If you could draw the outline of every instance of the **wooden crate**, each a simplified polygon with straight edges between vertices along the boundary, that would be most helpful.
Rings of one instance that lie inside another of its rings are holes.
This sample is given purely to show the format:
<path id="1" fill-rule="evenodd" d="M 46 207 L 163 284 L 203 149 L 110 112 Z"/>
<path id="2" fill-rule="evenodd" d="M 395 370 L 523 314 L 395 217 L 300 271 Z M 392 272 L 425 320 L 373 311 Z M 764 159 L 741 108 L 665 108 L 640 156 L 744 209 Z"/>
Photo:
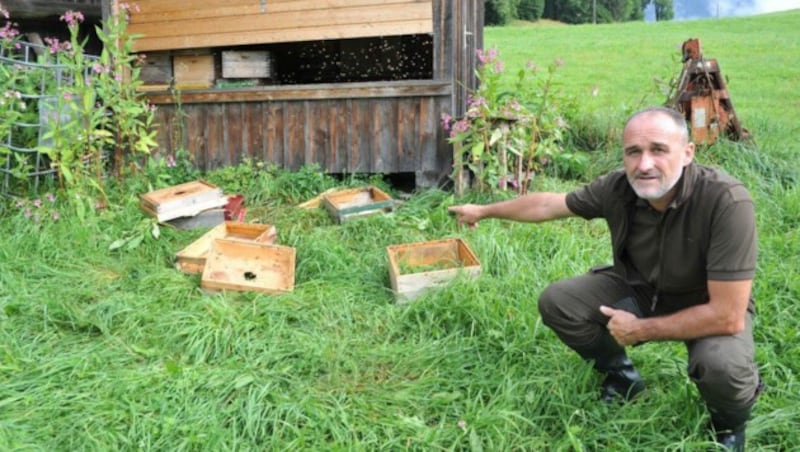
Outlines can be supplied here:
<path id="1" fill-rule="evenodd" d="M 202 211 L 227 205 L 228 200 L 219 187 L 201 180 L 197 180 L 140 195 L 140 207 L 146 212 L 153 216 L 160 222 L 166 221 L 181 217 L 196 215 Z"/>
<path id="2" fill-rule="evenodd" d="M 236 221 L 226 221 L 207 232 L 188 246 L 176 253 L 175 264 L 176 268 L 186 273 L 202 273 L 204 268 L 208 253 L 216 239 L 226 239 L 248 241 L 267 244 L 274 244 L 277 238 L 277 232 L 275 226 L 268 224 L 245 223 Z"/>
<path id="3" fill-rule="evenodd" d="M 292 247 L 237 240 L 223 239 L 215 239 L 207 256 L 201 279 L 201 288 L 210 291 L 226 290 L 239 291 L 253 291 L 269 293 L 280 293 L 292 291 L 294 287 L 296 250 Z"/>
<path id="4" fill-rule="evenodd" d="M 322 198 L 322 203 L 325 208 L 338 223 L 342 223 L 349 219 L 362 216 L 391 211 L 394 206 L 394 200 L 387 194 L 378 188 L 373 186 L 362 187 L 336 191 L 324 194 Z"/>
<path id="5" fill-rule="evenodd" d="M 209 88 L 213 85 L 215 78 L 215 73 L 214 56 L 210 54 L 193 55 L 188 54 L 186 55 L 175 55 L 172 57 L 173 65 L 173 72 L 175 87 L 179 89 L 200 89 Z"/>
<path id="6" fill-rule="evenodd" d="M 140 79 L 146 85 L 151 86 L 156 85 L 161 86 L 170 84 L 173 78 L 173 69 L 171 55 L 167 52 L 155 52 L 147 54 L 144 60 L 141 64 Z"/>
<path id="7" fill-rule="evenodd" d="M 272 69 L 271 54 L 267 51 L 223 51 L 221 59 L 222 63 L 222 78 L 244 79 L 259 78 L 272 78 Z"/>
<path id="8" fill-rule="evenodd" d="M 466 242 L 458 238 L 387 246 L 390 281 L 397 302 L 402 304 L 412 301 L 421 295 L 426 289 L 445 285 L 461 274 L 474 278 L 481 274 L 481 265 L 478 259 Z"/>

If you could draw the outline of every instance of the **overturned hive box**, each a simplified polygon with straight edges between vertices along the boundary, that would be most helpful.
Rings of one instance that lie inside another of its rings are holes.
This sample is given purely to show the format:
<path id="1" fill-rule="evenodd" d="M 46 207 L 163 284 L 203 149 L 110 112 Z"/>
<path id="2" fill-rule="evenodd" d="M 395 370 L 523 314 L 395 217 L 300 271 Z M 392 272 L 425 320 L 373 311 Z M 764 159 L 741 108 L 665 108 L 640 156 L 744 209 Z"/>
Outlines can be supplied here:
<path id="1" fill-rule="evenodd" d="M 378 188 L 373 186 L 362 187 L 336 191 L 322 195 L 322 203 L 325 208 L 339 224 L 351 218 L 391 211 L 394 205 L 394 200 L 387 194 Z"/>
<path id="2" fill-rule="evenodd" d="M 277 238 L 277 231 L 273 225 L 265 224 L 255 224 L 232 221 L 227 221 L 213 228 L 185 248 L 176 253 L 175 264 L 176 268 L 186 273 L 202 273 L 206 261 L 207 255 L 216 239 L 227 239 L 249 241 L 258 243 L 273 244 Z"/>
<path id="3" fill-rule="evenodd" d="M 294 287 L 296 250 L 292 247 L 228 239 L 215 239 L 208 253 L 201 280 L 201 288 L 210 291 L 228 290 L 237 291 L 252 291 L 270 293 L 280 293 L 292 291 Z"/>
<path id="4" fill-rule="evenodd" d="M 205 210 L 225 206 L 228 200 L 219 187 L 201 180 L 197 180 L 149 192 L 140 196 L 140 207 L 147 213 L 156 218 L 160 223 L 177 218 L 194 216 Z"/>
<path id="5" fill-rule="evenodd" d="M 481 274 L 481 265 L 475 254 L 462 239 L 454 238 L 434 241 L 395 245 L 387 247 L 390 281 L 398 303 L 406 303 L 415 299 L 428 288 L 446 285 L 460 274 L 475 278 Z"/>

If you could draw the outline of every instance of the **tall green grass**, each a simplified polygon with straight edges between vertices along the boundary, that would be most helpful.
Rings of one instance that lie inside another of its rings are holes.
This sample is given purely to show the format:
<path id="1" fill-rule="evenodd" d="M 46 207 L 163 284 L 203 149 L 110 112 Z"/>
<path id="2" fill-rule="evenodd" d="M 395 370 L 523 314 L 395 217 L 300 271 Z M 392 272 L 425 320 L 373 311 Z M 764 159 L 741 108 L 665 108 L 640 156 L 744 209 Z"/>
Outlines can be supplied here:
<path id="1" fill-rule="evenodd" d="M 640 402 L 623 406 L 600 405 L 595 398 L 599 377 L 542 325 L 535 306 L 538 295 L 551 280 L 572 276 L 611 258 L 605 225 L 573 219 L 538 225 L 485 221 L 475 230 L 458 230 L 445 208 L 457 202 L 484 202 L 500 198 L 471 192 L 462 200 L 440 189 L 416 192 L 392 213 L 336 224 L 323 210 L 300 210 L 293 206 L 338 183 L 315 173 L 255 172 L 242 168 L 207 175 L 224 188 L 234 187 L 250 201 L 249 220 L 276 224 L 280 243 L 297 248 L 296 290 L 280 296 L 251 293 L 204 294 L 197 275 L 184 275 L 173 267 L 173 254 L 204 233 L 163 228 L 159 239 L 147 238 L 138 247 L 110 252 L 107 247 L 141 221 L 143 215 L 124 186 L 114 196 L 130 201 L 88 225 L 66 215 L 57 221 L 35 223 L 9 205 L 3 213 L 0 234 L 0 450 L 94 450 L 708 450 L 713 447 L 706 412 L 685 372 L 685 351 L 681 343 L 648 344 L 630 351 L 650 387 Z M 757 405 L 747 435 L 753 450 L 789 450 L 799 443 L 800 395 L 799 275 L 796 262 L 800 249 L 800 203 L 796 135 L 800 107 L 788 90 L 798 43 L 790 38 L 800 25 L 797 11 L 762 17 L 674 23 L 560 27 L 518 26 L 486 30 L 486 44 L 498 46 L 509 67 L 561 57 L 563 87 L 577 93 L 599 86 L 598 97 L 585 97 L 584 111 L 612 127 L 651 90 L 652 78 L 680 68 L 670 61 L 680 41 L 700 36 L 706 56 L 718 58 L 739 116 L 754 135 L 757 145 L 724 142 L 697 153 L 699 161 L 722 166 L 748 184 L 757 203 L 760 257 L 755 293 L 759 314 L 756 321 L 757 357 L 768 388 Z M 429 292 L 408 306 L 395 305 L 389 285 L 386 246 L 445 237 L 464 237 L 482 261 L 483 276 Z M 533 184 L 536 190 L 569 190 L 581 182 L 538 175 Z M 591 174 L 616 164 L 614 150 L 593 153 Z M 352 179 L 346 185 L 381 181 Z"/>

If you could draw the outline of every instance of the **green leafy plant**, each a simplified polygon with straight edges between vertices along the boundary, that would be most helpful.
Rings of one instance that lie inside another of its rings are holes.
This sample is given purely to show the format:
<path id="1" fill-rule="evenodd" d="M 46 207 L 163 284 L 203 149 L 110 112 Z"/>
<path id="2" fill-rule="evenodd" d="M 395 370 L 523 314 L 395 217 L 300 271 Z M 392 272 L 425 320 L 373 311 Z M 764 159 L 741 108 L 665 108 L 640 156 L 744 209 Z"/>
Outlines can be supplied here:
<path id="1" fill-rule="evenodd" d="M 43 40 L 47 45 L 35 61 L 14 62 L 22 51 L 18 31 L 8 21 L 0 34 L 0 56 L 7 56 L 0 68 L 0 95 L 9 101 L 0 106 L 0 110 L 12 112 L 0 119 L 0 138 L 5 138 L 6 147 L 0 148 L 0 158 L 15 159 L 12 166 L 14 178 L 23 179 L 36 171 L 49 170 L 56 174 L 59 187 L 67 193 L 66 200 L 74 206 L 79 216 L 87 215 L 99 206 L 108 206 L 105 185 L 109 167 L 120 176 L 130 167 L 125 165 L 126 160 L 135 161 L 149 154 L 155 146 L 154 109 L 136 89 L 140 85 L 139 70 L 131 53 L 133 39 L 127 32 L 127 6 L 123 5 L 120 14 L 113 15 L 96 28 L 96 34 L 104 45 L 101 54 L 96 57 L 85 54 L 87 38 L 81 38 L 82 13 L 68 10 L 60 18 L 67 26 L 70 36 L 68 41 L 47 37 Z M 28 153 L 18 152 L 21 147 Z M 110 155 L 114 158 L 109 166 Z"/>
<path id="2" fill-rule="evenodd" d="M 450 133 L 449 142 L 456 147 L 453 178 L 465 167 L 474 174 L 478 188 L 482 190 L 506 189 L 510 186 L 520 193 L 525 193 L 533 175 L 552 159 L 565 157 L 562 142 L 568 126 L 565 109 L 569 107 L 569 100 L 558 91 L 554 75 L 563 62 L 557 60 L 544 71 L 531 62 L 517 73 L 510 89 L 505 89 L 502 80 L 504 65 L 495 49 L 477 51 L 479 63 L 477 71 L 478 88 L 469 94 L 467 111 L 460 119 L 443 114 L 442 125 Z"/>

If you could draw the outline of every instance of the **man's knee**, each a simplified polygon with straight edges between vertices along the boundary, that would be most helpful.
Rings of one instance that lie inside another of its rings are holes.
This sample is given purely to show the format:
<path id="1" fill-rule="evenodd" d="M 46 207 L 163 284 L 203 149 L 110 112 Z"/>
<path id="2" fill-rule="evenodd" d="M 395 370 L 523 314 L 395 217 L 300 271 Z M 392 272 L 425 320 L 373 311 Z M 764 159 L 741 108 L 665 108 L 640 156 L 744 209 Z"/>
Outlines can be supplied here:
<path id="1" fill-rule="evenodd" d="M 713 349 L 703 353 L 696 354 L 690 358 L 688 373 L 705 399 L 712 405 L 745 406 L 751 402 L 759 383 L 758 371 L 753 361 L 746 353 L 740 352 L 727 353 Z"/>
<path id="2" fill-rule="evenodd" d="M 540 295 L 537 305 L 542 321 L 547 325 L 552 325 L 553 320 L 563 317 L 562 307 L 566 296 L 559 280 L 548 285 Z"/>

